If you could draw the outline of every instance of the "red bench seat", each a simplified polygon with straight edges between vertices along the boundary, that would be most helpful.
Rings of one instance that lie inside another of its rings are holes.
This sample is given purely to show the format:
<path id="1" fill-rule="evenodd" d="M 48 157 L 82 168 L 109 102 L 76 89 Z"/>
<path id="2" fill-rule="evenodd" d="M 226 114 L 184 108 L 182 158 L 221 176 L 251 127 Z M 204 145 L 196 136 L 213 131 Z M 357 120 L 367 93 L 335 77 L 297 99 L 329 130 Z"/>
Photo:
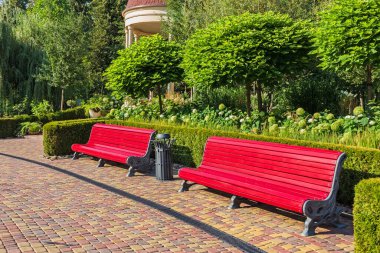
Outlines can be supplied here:
<path id="1" fill-rule="evenodd" d="M 189 181 L 218 190 L 229 193 L 233 195 L 231 207 L 238 207 L 242 197 L 306 215 L 308 217 L 303 235 L 307 236 L 313 234 L 317 225 L 325 221 L 328 216 L 338 218 L 335 200 L 338 187 L 339 174 L 346 155 L 341 152 L 273 143 L 218 137 L 210 137 L 206 144 L 202 163 L 197 169 L 189 168 L 184 168 L 179 171 L 179 177 L 185 180 L 180 191 L 186 191 L 191 185 L 186 182 Z"/>
<path id="2" fill-rule="evenodd" d="M 103 167 L 106 161 L 111 161 L 126 164 L 130 166 L 128 176 L 132 176 L 137 168 L 149 164 L 150 153 L 151 149 L 151 141 L 155 132 L 154 130 L 122 126 L 102 124 L 95 124 L 92 128 L 89 140 L 86 144 L 73 144 L 72 149 L 75 153 L 73 159 L 78 159 L 81 154 L 85 154 L 93 157 L 100 158 L 98 167 Z"/>

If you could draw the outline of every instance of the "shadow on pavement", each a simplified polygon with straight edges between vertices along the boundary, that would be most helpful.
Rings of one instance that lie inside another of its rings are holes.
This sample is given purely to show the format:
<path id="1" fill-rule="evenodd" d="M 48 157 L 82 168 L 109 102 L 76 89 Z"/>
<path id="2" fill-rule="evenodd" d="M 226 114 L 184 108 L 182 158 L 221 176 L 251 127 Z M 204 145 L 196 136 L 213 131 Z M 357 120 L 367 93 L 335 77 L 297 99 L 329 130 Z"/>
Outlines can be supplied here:
<path id="1" fill-rule="evenodd" d="M 98 187 L 123 197 L 125 197 L 134 201 L 150 207 L 175 218 L 207 233 L 245 252 L 260 253 L 264 253 L 266 252 L 238 238 L 226 233 L 207 224 L 190 217 L 174 210 L 168 207 L 147 199 L 138 196 L 111 186 L 89 178 L 73 172 L 54 166 L 41 162 L 21 157 L 3 153 L 0 153 L 1 156 L 7 157 L 35 164 L 64 174 Z"/>

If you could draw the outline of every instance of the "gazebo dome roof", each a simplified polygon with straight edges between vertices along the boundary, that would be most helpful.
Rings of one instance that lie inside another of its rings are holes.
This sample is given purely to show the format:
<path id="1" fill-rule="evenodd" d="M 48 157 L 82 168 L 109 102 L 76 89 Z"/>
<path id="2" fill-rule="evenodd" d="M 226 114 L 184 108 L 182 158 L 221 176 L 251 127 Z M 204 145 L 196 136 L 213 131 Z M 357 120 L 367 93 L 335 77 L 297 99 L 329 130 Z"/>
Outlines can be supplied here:
<path id="1" fill-rule="evenodd" d="M 126 11 L 132 9 L 141 7 L 152 6 L 166 6 L 165 0 L 128 0 L 127 6 L 126 7 Z"/>

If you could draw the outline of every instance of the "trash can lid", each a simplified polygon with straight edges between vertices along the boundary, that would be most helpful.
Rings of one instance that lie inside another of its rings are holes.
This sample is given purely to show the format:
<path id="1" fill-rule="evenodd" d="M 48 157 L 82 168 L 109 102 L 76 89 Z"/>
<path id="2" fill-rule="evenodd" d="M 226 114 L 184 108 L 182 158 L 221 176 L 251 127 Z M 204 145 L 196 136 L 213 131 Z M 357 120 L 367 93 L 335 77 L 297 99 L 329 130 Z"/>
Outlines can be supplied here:
<path id="1" fill-rule="evenodd" d="M 166 134 L 157 134 L 156 139 L 170 139 L 170 134 L 164 133 Z"/>

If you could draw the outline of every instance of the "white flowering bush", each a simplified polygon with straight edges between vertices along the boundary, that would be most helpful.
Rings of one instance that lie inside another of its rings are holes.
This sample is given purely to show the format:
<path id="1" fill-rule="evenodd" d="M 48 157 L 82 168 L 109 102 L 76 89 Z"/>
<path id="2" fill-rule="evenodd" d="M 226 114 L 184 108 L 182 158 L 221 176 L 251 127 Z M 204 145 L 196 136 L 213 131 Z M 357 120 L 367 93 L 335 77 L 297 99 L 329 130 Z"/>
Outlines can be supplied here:
<path id="1" fill-rule="evenodd" d="M 323 137 L 328 141 L 331 136 L 334 136 L 334 141 L 341 143 L 350 143 L 351 139 L 358 135 L 366 133 L 375 133 L 375 139 L 380 143 L 380 106 L 373 103 L 364 110 L 358 107 L 354 110 L 353 115 L 341 116 L 337 116 L 328 111 L 318 112 L 310 114 L 301 108 L 283 115 L 268 115 L 263 112 L 253 112 L 250 117 L 241 110 L 228 108 L 223 103 L 215 108 L 210 107 L 202 108 L 187 100 L 176 100 L 164 99 L 164 113 L 160 114 L 159 109 L 158 102 L 154 99 L 150 101 L 145 99 L 135 100 L 128 98 L 121 107 L 120 109 L 112 109 L 107 117 L 122 120 L 133 119 L 146 121 L 155 120 L 165 121 L 172 124 L 183 124 L 193 126 L 210 127 L 220 129 L 233 129 L 256 134 L 266 134 L 276 136 L 319 140 Z"/>

